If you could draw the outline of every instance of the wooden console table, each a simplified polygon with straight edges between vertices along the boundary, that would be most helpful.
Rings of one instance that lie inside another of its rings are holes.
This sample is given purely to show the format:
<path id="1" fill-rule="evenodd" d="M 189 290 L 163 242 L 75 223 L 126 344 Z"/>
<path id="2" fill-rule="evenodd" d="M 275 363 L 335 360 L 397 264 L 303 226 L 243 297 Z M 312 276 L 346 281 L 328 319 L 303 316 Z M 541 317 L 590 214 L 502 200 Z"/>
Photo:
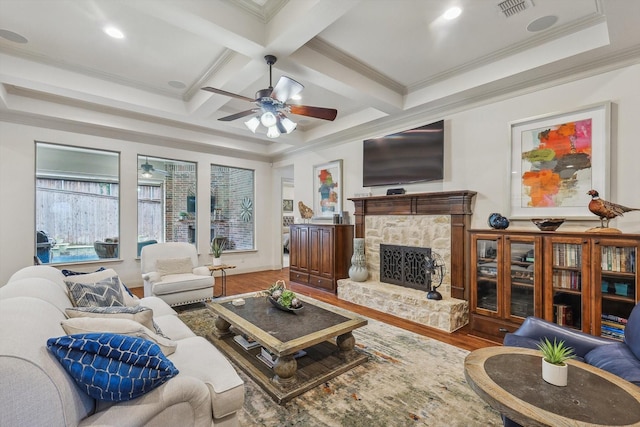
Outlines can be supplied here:
<path id="1" fill-rule="evenodd" d="M 524 426 L 551 426 L 556 427 L 595 426 L 640 426 L 640 388 L 632 383 L 605 371 L 577 361 L 569 360 L 568 385 L 564 387 L 558 387 L 545 382 L 541 376 L 541 353 L 537 350 L 514 347 L 488 347 L 471 352 L 465 359 L 465 376 L 472 389 L 492 407 L 510 419 Z"/>

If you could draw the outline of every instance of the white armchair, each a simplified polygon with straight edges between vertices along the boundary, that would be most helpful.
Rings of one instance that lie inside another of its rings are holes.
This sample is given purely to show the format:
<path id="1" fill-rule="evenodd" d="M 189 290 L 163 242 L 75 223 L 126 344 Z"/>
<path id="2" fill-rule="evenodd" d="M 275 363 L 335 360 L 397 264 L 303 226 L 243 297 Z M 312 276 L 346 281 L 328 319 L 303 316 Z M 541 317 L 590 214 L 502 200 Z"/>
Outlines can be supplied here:
<path id="1" fill-rule="evenodd" d="M 144 282 L 144 296 L 157 296 L 171 306 L 176 306 L 209 300 L 213 298 L 214 293 L 214 279 L 206 266 L 198 267 L 198 259 L 196 247 L 192 244 L 179 242 L 149 244 L 143 247 L 141 253 L 141 269 Z"/>

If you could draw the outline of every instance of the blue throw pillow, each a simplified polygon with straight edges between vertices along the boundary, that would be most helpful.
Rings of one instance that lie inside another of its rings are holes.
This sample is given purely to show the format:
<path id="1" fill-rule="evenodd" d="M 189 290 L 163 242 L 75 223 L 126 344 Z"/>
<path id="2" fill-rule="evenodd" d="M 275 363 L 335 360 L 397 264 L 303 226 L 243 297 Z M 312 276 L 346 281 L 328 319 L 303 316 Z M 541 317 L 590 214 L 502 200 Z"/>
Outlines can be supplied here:
<path id="1" fill-rule="evenodd" d="M 108 333 L 87 333 L 50 338 L 47 342 L 48 348 L 72 377 L 82 390 L 95 399 L 114 402 L 131 400 L 140 396 L 159 386 L 179 373 L 173 364 L 162 352 L 158 345 L 142 338 Z"/>

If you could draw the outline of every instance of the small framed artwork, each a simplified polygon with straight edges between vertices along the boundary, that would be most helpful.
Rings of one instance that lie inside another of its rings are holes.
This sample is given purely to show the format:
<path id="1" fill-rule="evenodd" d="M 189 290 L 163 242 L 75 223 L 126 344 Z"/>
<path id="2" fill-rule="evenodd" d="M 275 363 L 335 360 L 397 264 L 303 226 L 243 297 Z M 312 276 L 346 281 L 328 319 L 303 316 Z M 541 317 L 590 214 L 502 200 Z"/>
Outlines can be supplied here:
<path id="1" fill-rule="evenodd" d="M 611 104 L 608 102 L 581 108 L 571 112 L 551 114 L 522 120 L 510 123 L 511 141 L 511 193 L 511 218 L 551 218 L 598 219 L 588 211 L 588 204 L 591 199 L 586 193 L 592 189 L 597 190 L 602 198 L 606 198 L 609 190 L 609 174 L 610 116 Z"/>
<path id="2" fill-rule="evenodd" d="M 331 219 L 334 214 L 340 214 L 342 211 L 343 198 L 342 200 L 342 167 L 343 161 L 341 159 L 313 166 L 313 177 L 314 203 L 313 207 L 314 215 L 314 219 Z"/>
<path id="3" fill-rule="evenodd" d="M 283 212 L 293 212 L 293 200 L 289 199 L 283 199 Z"/>

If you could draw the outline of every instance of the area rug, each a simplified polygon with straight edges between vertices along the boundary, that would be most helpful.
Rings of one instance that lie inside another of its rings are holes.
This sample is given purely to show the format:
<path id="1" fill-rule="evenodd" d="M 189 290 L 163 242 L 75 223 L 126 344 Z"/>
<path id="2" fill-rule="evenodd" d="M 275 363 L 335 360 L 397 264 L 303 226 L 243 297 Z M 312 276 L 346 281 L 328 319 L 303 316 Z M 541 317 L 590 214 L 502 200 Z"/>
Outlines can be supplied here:
<path id="1" fill-rule="evenodd" d="M 502 422 L 499 415 L 481 400 L 466 383 L 463 370 L 464 359 L 468 351 L 374 320 L 368 319 L 369 325 L 354 331 L 358 349 L 368 356 L 367 362 L 297 397 L 283 405 L 278 405 L 263 390 L 238 368 L 238 373 L 245 382 L 246 395 L 243 410 L 239 413 L 240 425 L 245 427 L 254 426 L 356 427 L 429 426 L 501 426 Z M 214 328 L 215 315 L 204 307 L 181 312 L 179 316 L 196 334 L 206 338 Z"/>

